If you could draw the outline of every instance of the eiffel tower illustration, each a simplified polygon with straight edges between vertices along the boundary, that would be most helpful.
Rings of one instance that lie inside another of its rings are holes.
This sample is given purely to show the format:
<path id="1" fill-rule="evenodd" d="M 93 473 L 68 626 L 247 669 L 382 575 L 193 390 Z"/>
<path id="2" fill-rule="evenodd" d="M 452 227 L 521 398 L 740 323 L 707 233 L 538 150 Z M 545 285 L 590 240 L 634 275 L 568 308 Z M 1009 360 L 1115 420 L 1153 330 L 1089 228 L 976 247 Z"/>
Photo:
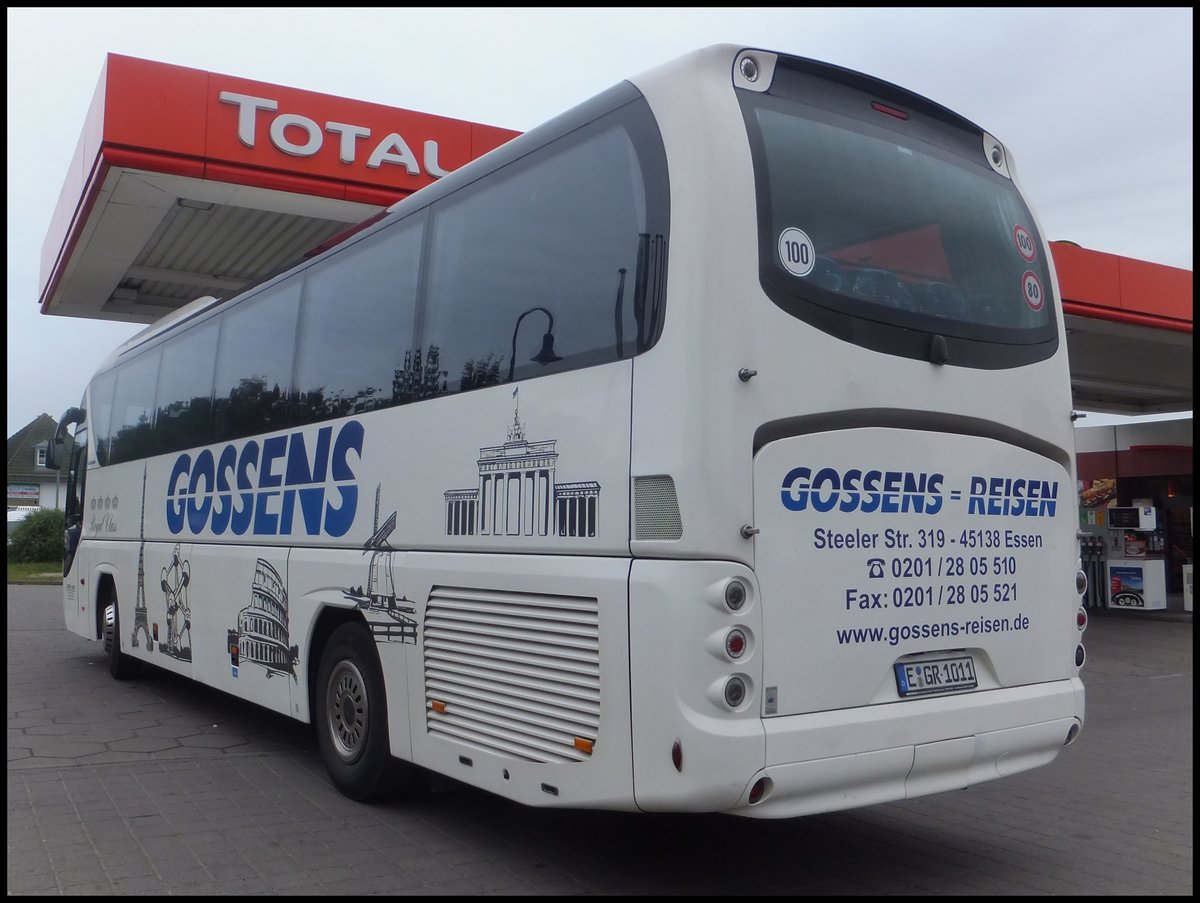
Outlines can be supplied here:
<path id="1" fill-rule="evenodd" d="M 138 648 L 138 632 L 144 630 L 146 634 L 146 647 L 149 652 L 153 652 L 154 646 L 152 642 L 148 622 L 147 610 L 144 586 L 144 516 L 146 489 L 146 469 L 144 466 L 141 511 L 141 521 L 139 529 L 139 536 L 140 540 L 135 609 L 135 621 L 131 643 L 132 647 Z"/>

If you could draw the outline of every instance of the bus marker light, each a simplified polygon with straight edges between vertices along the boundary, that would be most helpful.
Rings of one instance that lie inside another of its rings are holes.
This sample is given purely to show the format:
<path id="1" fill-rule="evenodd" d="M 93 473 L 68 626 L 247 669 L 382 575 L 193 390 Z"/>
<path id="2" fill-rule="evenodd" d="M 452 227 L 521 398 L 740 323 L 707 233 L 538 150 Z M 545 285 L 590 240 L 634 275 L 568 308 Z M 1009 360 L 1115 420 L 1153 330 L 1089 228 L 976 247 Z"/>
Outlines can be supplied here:
<path id="1" fill-rule="evenodd" d="M 908 120 L 910 115 L 905 112 L 878 102 L 871 102 L 872 108 L 879 112 L 889 115 L 902 120 Z"/>
<path id="2" fill-rule="evenodd" d="M 588 755 L 592 754 L 594 743 L 594 741 L 586 738 L 575 737 L 573 739 L 574 748 Z"/>
<path id="3" fill-rule="evenodd" d="M 434 712 L 443 713 L 446 711 L 446 706 L 445 702 L 438 700 L 431 700 L 431 707 Z"/>

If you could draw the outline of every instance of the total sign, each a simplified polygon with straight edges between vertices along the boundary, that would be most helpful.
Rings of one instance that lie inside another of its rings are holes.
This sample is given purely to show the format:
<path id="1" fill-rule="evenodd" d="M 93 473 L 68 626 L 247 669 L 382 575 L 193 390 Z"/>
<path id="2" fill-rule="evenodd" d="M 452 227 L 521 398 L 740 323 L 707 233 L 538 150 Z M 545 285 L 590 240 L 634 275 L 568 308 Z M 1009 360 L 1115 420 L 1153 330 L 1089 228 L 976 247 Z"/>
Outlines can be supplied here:
<path id="1" fill-rule="evenodd" d="M 313 190 L 313 178 L 399 191 L 415 191 L 517 136 L 519 132 L 432 114 L 213 73 L 200 73 L 196 80 L 202 91 L 205 178 L 244 182 L 245 178 L 230 178 L 229 167 L 274 175 L 282 190 Z M 328 187 L 335 197 L 357 198 Z"/>
<path id="2" fill-rule="evenodd" d="M 412 192 L 516 137 L 519 132 L 464 120 L 109 53 L 102 78 L 103 93 L 89 114 L 83 146 L 101 148 L 108 164 L 180 176 L 334 197 L 385 205 L 397 199 L 397 192 Z M 350 185 L 368 189 L 367 196 L 353 196 Z M 380 189 L 392 198 L 371 196 L 369 191 Z"/>
<path id="3" fill-rule="evenodd" d="M 366 168 L 376 170 L 387 164 L 401 166 L 413 177 L 421 174 L 421 164 L 401 133 L 393 131 L 381 137 L 373 136 L 371 127 L 329 120 L 321 124 L 308 116 L 294 112 L 278 112 L 281 104 L 275 99 L 221 90 L 218 101 L 237 107 L 237 138 L 246 148 L 255 149 L 259 140 L 259 113 L 277 114 L 266 119 L 266 132 L 272 145 L 281 152 L 296 157 L 314 157 L 320 153 L 328 135 L 336 142 L 340 163 L 354 165 L 364 156 Z M 448 174 L 439 162 L 439 146 L 436 140 L 428 139 L 422 144 L 424 171 L 436 179 Z"/>

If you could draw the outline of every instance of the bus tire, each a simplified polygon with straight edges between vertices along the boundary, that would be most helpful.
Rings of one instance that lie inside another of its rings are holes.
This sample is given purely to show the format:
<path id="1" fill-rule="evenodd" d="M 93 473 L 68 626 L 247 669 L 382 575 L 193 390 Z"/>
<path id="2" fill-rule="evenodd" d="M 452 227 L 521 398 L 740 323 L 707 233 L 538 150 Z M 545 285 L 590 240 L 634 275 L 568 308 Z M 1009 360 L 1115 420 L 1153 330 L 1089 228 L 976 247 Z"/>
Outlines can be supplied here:
<path id="1" fill-rule="evenodd" d="M 319 667 L 314 703 L 315 721 L 319 747 L 331 780 L 339 792 L 352 799 L 365 802 L 380 799 L 400 789 L 406 768 L 390 755 L 385 686 L 375 644 L 367 630 L 360 623 L 347 623 L 336 628 L 323 650 Z"/>
<path id="2" fill-rule="evenodd" d="M 103 639 L 109 673 L 114 679 L 123 680 L 135 678 L 140 672 L 140 662 L 126 655 L 121 652 L 119 610 L 115 593 L 112 593 L 104 603 L 104 620 Z"/>

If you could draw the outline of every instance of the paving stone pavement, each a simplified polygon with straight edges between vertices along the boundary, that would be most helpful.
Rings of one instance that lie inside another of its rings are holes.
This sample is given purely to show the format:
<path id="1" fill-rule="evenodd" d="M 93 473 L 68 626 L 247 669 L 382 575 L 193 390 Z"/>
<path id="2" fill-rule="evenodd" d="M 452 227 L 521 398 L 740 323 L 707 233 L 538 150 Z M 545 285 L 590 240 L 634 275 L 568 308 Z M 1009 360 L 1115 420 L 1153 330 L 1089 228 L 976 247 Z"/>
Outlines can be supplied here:
<path id="1" fill-rule="evenodd" d="M 365 807 L 341 797 L 328 783 L 309 727 L 151 668 L 137 681 L 115 682 L 106 672 L 101 648 L 63 629 L 60 587 L 8 586 L 8 778 L 7 885 L 8 895 L 345 894 L 465 895 L 1079 895 L 1193 895 L 1192 712 L 1192 616 L 1157 621 L 1134 615 L 1094 616 L 1086 635 L 1087 724 L 1079 740 L 1045 768 L 959 791 L 898 803 L 786 821 L 761 821 L 713 815 L 655 815 L 529 809 L 447 781 L 425 797 Z"/>

